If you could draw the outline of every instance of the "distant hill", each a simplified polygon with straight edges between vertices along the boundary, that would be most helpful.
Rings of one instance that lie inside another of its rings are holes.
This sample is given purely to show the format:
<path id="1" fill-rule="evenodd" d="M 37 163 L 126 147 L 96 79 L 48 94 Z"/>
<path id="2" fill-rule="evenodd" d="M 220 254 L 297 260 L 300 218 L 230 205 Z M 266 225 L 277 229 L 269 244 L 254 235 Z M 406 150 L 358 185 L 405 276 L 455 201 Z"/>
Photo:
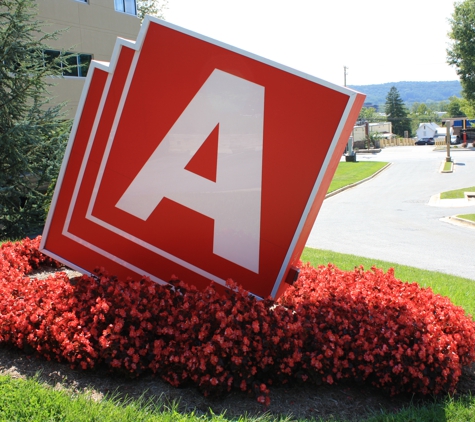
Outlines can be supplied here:
<path id="1" fill-rule="evenodd" d="M 424 103 L 437 102 L 447 100 L 452 96 L 461 97 L 461 86 L 459 81 L 418 82 L 399 82 L 379 84 L 369 85 L 347 85 L 351 88 L 367 95 L 365 102 L 377 105 L 384 105 L 386 101 L 386 97 L 391 87 L 395 86 L 404 101 L 408 107 L 415 102 Z"/>

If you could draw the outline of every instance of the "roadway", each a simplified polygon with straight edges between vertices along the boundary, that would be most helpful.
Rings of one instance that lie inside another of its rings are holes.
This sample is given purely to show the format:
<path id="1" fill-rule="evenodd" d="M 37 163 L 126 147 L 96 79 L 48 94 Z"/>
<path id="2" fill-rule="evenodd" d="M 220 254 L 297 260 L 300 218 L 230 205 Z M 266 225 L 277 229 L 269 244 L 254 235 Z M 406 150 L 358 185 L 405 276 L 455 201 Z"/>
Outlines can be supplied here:
<path id="1" fill-rule="evenodd" d="M 433 146 L 408 146 L 404 147 L 389 147 L 376 154 L 357 154 L 357 161 L 381 161 L 393 163 L 386 170 L 368 181 L 326 199 L 322 206 L 307 242 L 307 246 L 382 260 L 455 275 L 475 280 L 475 228 L 448 223 L 444 218 L 455 215 L 475 213 L 475 202 L 468 206 L 447 207 L 428 205 L 432 196 L 441 192 L 475 185 L 475 150 L 450 150 L 455 164 L 453 173 L 441 173 L 440 168 L 446 157 L 446 150 L 435 151 Z"/>

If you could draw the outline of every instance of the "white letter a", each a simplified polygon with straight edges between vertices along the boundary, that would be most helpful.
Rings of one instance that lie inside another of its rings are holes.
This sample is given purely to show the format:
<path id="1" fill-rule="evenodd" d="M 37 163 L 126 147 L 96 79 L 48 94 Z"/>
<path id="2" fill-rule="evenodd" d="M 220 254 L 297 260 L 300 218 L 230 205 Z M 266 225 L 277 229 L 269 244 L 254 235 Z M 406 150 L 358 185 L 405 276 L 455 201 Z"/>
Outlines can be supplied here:
<path id="1" fill-rule="evenodd" d="M 260 221 L 261 207 L 264 95 L 264 87 L 225 72 L 215 69 L 191 101 L 134 179 L 118 202 L 117 207 L 143 220 L 148 218 L 164 197 L 174 201 L 214 220 L 213 253 L 257 273 L 259 272 Z M 216 167 L 216 182 L 186 170 L 187 165 L 218 124 L 218 150 Z"/>

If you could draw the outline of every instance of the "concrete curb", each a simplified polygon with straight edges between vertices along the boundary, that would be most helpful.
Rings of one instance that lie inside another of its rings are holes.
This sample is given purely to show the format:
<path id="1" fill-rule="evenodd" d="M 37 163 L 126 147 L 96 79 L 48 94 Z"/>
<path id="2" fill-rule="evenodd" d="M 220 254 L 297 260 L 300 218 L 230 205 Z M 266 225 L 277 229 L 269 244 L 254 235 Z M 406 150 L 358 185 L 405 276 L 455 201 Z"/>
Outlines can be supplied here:
<path id="1" fill-rule="evenodd" d="M 461 207 L 471 207 L 475 205 L 469 201 L 465 198 L 449 199 L 440 199 L 440 193 L 433 195 L 429 200 L 428 205 L 431 206 L 442 207 L 446 208 Z"/>
<path id="2" fill-rule="evenodd" d="M 345 186 L 330 193 L 326 193 L 325 199 L 335 195 L 365 182 L 375 177 L 390 166 L 393 163 L 387 163 L 384 167 L 379 170 L 372 175 L 358 182 Z"/>
<path id="3" fill-rule="evenodd" d="M 466 151 L 471 152 L 475 151 L 475 147 L 457 148 L 453 148 L 453 147 L 449 150 L 452 151 Z M 432 150 L 435 151 L 446 151 L 446 146 L 441 147 L 437 146 Z"/>
<path id="4" fill-rule="evenodd" d="M 471 228 L 475 229 L 475 222 L 468 220 L 455 216 L 451 216 L 441 219 L 444 221 L 448 222 L 452 224 L 459 225 L 467 227 L 471 227 Z"/>
<path id="5" fill-rule="evenodd" d="M 375 148 L 371 149 L 363 149 L 355 150 L 355 153 L 358 154 L 373 154 L 381 152 L 381 148 Z"/>

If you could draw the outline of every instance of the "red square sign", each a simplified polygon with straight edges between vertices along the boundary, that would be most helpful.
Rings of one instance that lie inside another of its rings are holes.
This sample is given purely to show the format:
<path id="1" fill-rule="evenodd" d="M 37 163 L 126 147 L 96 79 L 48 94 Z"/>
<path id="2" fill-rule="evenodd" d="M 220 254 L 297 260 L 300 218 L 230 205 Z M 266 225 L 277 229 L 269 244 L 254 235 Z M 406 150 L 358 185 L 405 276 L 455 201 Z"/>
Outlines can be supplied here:
<path id="1" fill-rule="evenodd" d="M 146 18 L 136 43 L 119 39 L 110 65 L 92 62 L 64 160 L 42 241 L 43 252 L 83 272 L 91 272 L 100 265 L 120 277 L 145 275 L 164 284 L 173 275 L 199 287 L 214 282 L 224 286 L 229 277 L 259 297 L 277 296 L 282 292 L 289 269 L 299 258 L 365 97 L 347 88 L 340 87 L 159 20 Z"/>

